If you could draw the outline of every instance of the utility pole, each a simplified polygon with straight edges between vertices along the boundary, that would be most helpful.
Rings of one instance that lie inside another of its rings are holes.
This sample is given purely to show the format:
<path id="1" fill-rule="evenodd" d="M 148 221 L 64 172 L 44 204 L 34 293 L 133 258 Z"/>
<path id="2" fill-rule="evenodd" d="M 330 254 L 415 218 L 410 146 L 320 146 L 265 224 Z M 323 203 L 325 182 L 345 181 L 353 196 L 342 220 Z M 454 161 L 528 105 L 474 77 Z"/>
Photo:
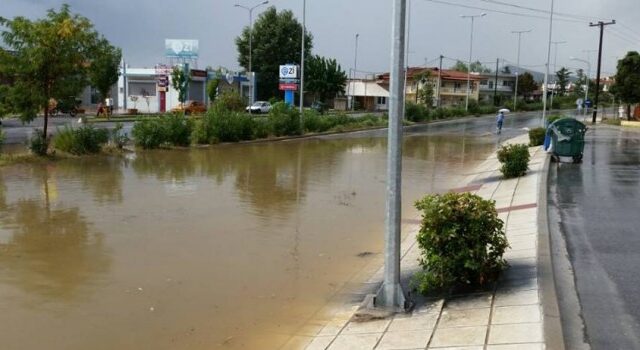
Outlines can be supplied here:
<path id="1" fill-rule="evenodd" d="M 497 105 L 497 99 L 498 81 L 499 65 L 500 59 L 498 58 L 496 62 L 495 80 L 494 89 L 494 96 L 493 98 L 494 102 L 494 106 Z"/>
<path id="2" fill-rule="evenodd" d="M 546 68 L 544 80 L 543 91 L 543 104 L 542 125 L 544 127 L 546 127 L 547 98 L 547 94 L 549 70 L 551 49 L 552 34 L 553 26 L 554 2 L 554 0 L 551 0 L 551 7 L 549 25 L 549 32 L 548 47 L 546 64 Z"/>
<path id="3" fill-rule="evenodd" d="M 268 0 L 259 3 L 251 7 L 247 7 L 239 4 L 235 4 L 234 7 L 241 8 L 247 10 L 249 14 L 249 19 L 250 23 L 249 30 L 249 83 L 249 93 L 250 95 L 249 100 L 249 104 L 253 104 L 255 99 L 254 92 L 254 77 L 252 67 L 252 51 L 253 29 L 253 11 L 260 6 L 266 5 L 270 2 Z"/>
<path id="4" fill-rule="evenodd" d="M 600 88 L 601 70 L 602 52 L 603 40 L 604 26 L 609 25 L 616 24 L 615 19 L 610 22 L 606 22 L 600 21 L 597 23 L 590 23 L 590 27 L 600 26 L 600 34 L 598 56 L 597 72 L 596 83 L 595 100 L 593 106 L 593 110 L 592 123 L 595 124 L 597 116 L 599 99 Z"/>
<path id="5" fill-rule="evenodd" d="M 440 55 L 439 58 L 439 64 L 438 77 L 437 96 L 437 107 L 439 108 L 441 105 L 441 87 L 442 67 L 444 55 Z"/>
<path id="6" fill-rule="evenodd" d="M 302 129 L 303 119 L 304 95 L 304 85 L 305 63 L 305 52 L 306 30 L 306 0 L 303 0 L 303 13 L 302 34 L 302 38 L 301 43 L 302 41 L 301 52 L 301 64 L 300 87 L 300 104 L 299 108 L 300 114 L 300 123 Z"/>
<path id="7" fill-rule="evenodd" d="M 470 82 L 471 66 L 472 62 L 473 42 L 473 35 L 474 21 L 476 17 L 482 17 L 486 16 L 486 13 L 482 13 L 478 15 L 461 15 L 461 18 L 470 18 L 471 20 L 470 44 L 470 48 L 468 65 L 467 80 L 467 89 L 466 96 L 465 111 L 468 111 L 469 100 L 470 90 L 471 85 Z"/>
<path id="8" fill-rule="evenodd" d="M 528 33 L 532 31 L 533 30 L 527 30 L 525 31 L 512 31 L 512 33 L 518 34 L 517 59 L 516 70 L 517 68 L 516 76 L 516 80 L 514 90 L 514 101 L 513 105 L 514 113 L 517 109 L 518 86 L 520 71 L 520 57 L 521 41 L 521 37 L 523 33 Z"/>
<path id="9" fill-rule="evenodd" d="M 404 66 L 406 23 L 406 0 L 394 0 L 393 4 L 391 69 L 390 74 L 390 99 L 388 136 L 386 220 L 384 281 L 375 299 L 375 306 L 398 312 L 405 310 L 406 298 L 400 283 L 400 261 L 401 227 L 402 133 L 402 127 L 404 111 Z"/>
<path id="10" fill-rule="evenodd" d="M 355 46 L 354 65 L 353 80 L 352 85 L 353 83 L 355 88 L 355 82 L 357 71 L 357 67 L 358 49 L 358 45 L 359 33 L 356 33 L 355 38 Z M 351 110 L 354 111 L 355 109 L 355 96 L 352 96 L 351 101 Z"/>
<path id="11" fill-rule="evenodd" d="M 557 64 L 558 46 L 559 44 L 563 44 L 568 43 L 565 41 L 556 41 L 551 43 L 556 46 L 554 51 L 555 55 L 554 60 L 554 72 L 556 73 L 556 77 L 554 79 L 554 88 L 551 95 L 551 110 L 553 107 L 553 103 L 555 92 L 557 88 Z"/>

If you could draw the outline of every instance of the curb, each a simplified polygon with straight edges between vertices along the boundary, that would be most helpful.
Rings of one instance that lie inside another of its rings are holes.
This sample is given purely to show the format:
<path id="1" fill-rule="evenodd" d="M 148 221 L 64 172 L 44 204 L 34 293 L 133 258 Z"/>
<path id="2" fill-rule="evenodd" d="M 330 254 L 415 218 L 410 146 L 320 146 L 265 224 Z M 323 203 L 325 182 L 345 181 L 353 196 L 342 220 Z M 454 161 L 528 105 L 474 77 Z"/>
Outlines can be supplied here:
<path id="1" fill-rule="evenodd" d="M 551 242 L 549 226 L 547 202 L 548 190 L 548 179 L 550 167 L 550 156 L 547 156 L 539 179 L 538 208 L 538 216 L 537 220 L 538 226 L 538 276 L 540 283 L 540 295 L 542 303 L 544 319 L 543 323 L 546 348 L 557 350 L 565 350 L 564 337 L 561 320 L 552 262 Z"/>

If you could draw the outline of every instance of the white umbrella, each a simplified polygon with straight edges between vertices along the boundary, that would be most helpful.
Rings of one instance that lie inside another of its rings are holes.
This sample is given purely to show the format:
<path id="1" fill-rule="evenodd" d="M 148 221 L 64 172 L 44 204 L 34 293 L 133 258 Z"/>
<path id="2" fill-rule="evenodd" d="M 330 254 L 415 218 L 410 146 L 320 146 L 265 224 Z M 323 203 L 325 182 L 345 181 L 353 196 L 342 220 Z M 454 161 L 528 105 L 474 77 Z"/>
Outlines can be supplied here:
<path id="1" fill-rule="evenodd" d="M 498 111 L 501 113 L 510 113 L 510 110 L 505 108 L 501 109 Z"/>

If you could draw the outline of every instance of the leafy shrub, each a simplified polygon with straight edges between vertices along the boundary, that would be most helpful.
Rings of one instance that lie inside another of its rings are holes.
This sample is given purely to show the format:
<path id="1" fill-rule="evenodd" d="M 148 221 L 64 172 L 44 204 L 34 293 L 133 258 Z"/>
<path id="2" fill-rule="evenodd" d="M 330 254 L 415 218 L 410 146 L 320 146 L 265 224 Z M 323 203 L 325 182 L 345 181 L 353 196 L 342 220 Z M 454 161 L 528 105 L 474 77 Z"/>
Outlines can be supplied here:
<path id="1" fill-rule="evenodd" d="M 5 139 L 6 136 L 4 131 L 2 130 L 0 130 L 0 148 L 4 145 Z"/>
<path id="2" fill-rule="evenodd" d="M 209 124 L 211 136 L 214 141 L 225 142 L 236 142 L 244 140 L 250 140 L 254 138 L 253 122 L 252 117 L 245 114 L 229 111 L 216 111 L 211 115 L 207 116 Z"/>
<path id="3" fill-rule="evenodd" d="M 162 133 L 164 137 L 163 143 L 167 143 L 176 146 L 188 146 L 191 142 L 191 134 L 193 127 L 193 120 L 185 118 L 184 116 L 177 114 L 168 115 L 160 117 L 159 122 L 163 131 Z"/>
<path id="4" fill-rule="evenodd" d="M 35 129 L 33 134 L 29 142 L 29 148 L 33 154 L 40 156 L 45 156 L 47 153 L 50 139 L 44 135 L 43 130 Z"/>
<path id="5" fill-rule="evenodd" d="M 305 132 L 321 132 L 326 130 L 321 130 L 323 125 L 323 118 L 320 113 L 314 110 L 305 110 L 303 114 L 303 123 Z"/>
<path id="6" fill-rule="evenodd" d="M 59 150 L 76 155 L 93 154 L 100 152 L 102 145 L 108 142 L 109 138 L 109 131 L 105 129 L 97 129 L 91 126 L 83 126 L 76 128 L 65 126 L 63 130 L 58 130 L 57 135 L 54 137 L 53 142 L 54 147 Z"/>
<path id="7" fill-rule="evenodd" d="M 410 121 L 415 122 L 420 122 L 424 121 L 429 120 L 430 115 L 429 111 L 425 105 L 421 104 L 416 104 L 411 102 L 407 102 L 405 108 L 405 118 Z"/>
<path id="8" fill-rule="evenodd" d="M 415 203 L 416 208 L 422 212 L 422 223 L 417 239 L 421 252 L 420 263 L 423 270 L 415 276 L 413 283 L 421 293 L 462 285 L 470 286 L 483 285 L 495 280 L 508 263 L 502 258 L 508 244 L 504 230 L 504 223 L 498 216 L 494 201 L 485 200 L 478 196 L 468 193 L 449 193 L 442 195 L 429 195 Z"/>
<path id="9" fill-rule="evenodd" d="M 165 129 L 162 125 L 159 118 L 144 118 L 135 122 L 132 130 L 132 134 L 134 138 L 135 145 L 147 149 L 153 149 L 158 148 L 163 145 L 166 141 Z"/>
<path id="10" fill-rule="evenodd" d="M 263 118 L 252 119 L 253 123 L 253 136 L 255 139 L 259 139 L 266 138 L 269 136 L 270 132 L 270 125 L 268 120 L 264 118 Z"/>
<path id="11" fill-rule="evenodd" d="M 198 144 L 206 144 L 210 143 L 210 135 L 207 129 L 206 125 L 206 121 L 207 117 L 205 116 L 203 119 L 195 121 L 191 137 L 192 142 Z"/>
<path id="12" fill-rule="evenodd" d="M 534 128 L 529 131 L 529 136 L 530 142 L 529 146 L 533 147 L 542 145 L 544 142 L 546 131 L 546 129 L 541 127 L 537 127 L 539 128 Z"/>
<path id="13" fill-rule="evenodd" d="M 284 103 L 278 103 L 273 105 L 269 113 L 268 117 L 271 125 L 272 131 L 275 136 L 287 136 L 300 135 L 302 131 L 300 123 L 300 115 L 298 110 Z"/>
<path id="14" fill-rule="evenodd" d="M 238 93 L 232 92 L 226 92 L 219 96 L 218 96 L 214 104 L 213 103 L 213 108 L 219 111 L 229 111 L 242 112 L 245 108 L 245 104 L 242 98 Z"/>
<path id="15" fill-rule="evenodd" d="M 528 169 L 528 165 L 530 158 L 530 156 L 527 145 L 523 144 L 513 145 L 504 146 L 497 152 L 498 159 L 502 164 L 501 171 L 505 178 L 511 178 L 523 176 Z"/>

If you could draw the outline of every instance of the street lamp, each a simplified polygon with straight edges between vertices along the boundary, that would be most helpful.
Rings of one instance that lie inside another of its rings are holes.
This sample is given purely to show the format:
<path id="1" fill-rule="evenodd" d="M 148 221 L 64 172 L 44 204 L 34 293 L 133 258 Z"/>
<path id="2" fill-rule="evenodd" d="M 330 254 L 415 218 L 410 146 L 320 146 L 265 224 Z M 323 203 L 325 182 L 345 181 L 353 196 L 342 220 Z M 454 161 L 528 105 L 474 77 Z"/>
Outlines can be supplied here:
<path id="1" fill-rule="evenodd" d="M 565 44 L 568 42 L 564 41 L 554 41 L 556 42 L 551 42 L 551 44 L 555 45 L 554 56 L 554 71 L 556 74 L 556 78 L 554 78 L 554 88 L 551 95 L 551 106 L 549 107 L 553 108 L 553 102 L 555 93 L 557 86 L 557 65 L 558 45 L 561 44 Z"/>
<path id="2" fill-rule="evenodd" d="M 585 60 L 578 58 L 572 56 L 569 60 L 582 62 L 587 64 L 588 69 L 587 73 L 587 77 L 585 93 L 585 97 L 584 101 L 586 101 L 588 98 L 589 87 L 591 71 L 591 64 L 589 60 Z"/>
<path id="3" fill-rule="evenodd" d="M 460 18 L 470 18 L 471 20 L 470 46 L 469 59 L 468 65 L 467 84 L 466 101 L 465 106 L 465 110 L 468 111 L 470 92 L 470 79 L 472 59 L 473 41 L 473 34 L 474 22 L 475 18 L 483 17 L 486 16 L 486 13 L 482 13 L 478 15 L 461 15 Z"/>
<path id="4" fill-rule="evenodd" d="M 305 52 L 306 30 L 306 0 L 303 0 L 303 15 L 301 49 L 301 64 L 300 87 L 300 104 L 299 108 L 300 112 L 300 120 L 302 126 L 303 117 L 304 95 L 304 85 L 305 63 Z"/>
<path id="5" fill-rule="evenodd" d="M 235 4 L 234 7 L 245 9 L 249 12 L 250 27 L 249 46 L 249 71 L 250 77 L 249 81 L 250 85 L 250 104 L 253 104 L 254 95 L 253 90 L 253 83 L 252 60 L 252 47 L 253 25 L 253 10 L 261 6 L 265 5 L 269 3 L 269 0 L 256 4 L 255 6 L 249 7 L 239 4 Z"/>
<path id="6" fill-rule="evenodd" d="M 352 90 L 355 90 L 355 82 L 357 71 L 357 67 L 358 47 L 358 41 L 360 34 L 356 32 L 355 39 L 355 52 L 354 61 L 353 76 L 353 80 L 350 85 L 354 85 L 354 89 Z M 353 111 L 355 110 L 354 91 L 351 91 L 352 94 L 351 99 L 351 110 Z"/>
<path id="7" fill-rule="evenodd" d="M 514 99 L 513 108 L 515 112 L 517 109 L 517 103 L 518 85 L 520 70 L 520 58 L 521 38 L 522 34 L 531 32 L 533 30 L 528 30 L 524 31 L 513 31 L 510 33 L 518 34 L 518 39 L 517 60 L 516 68 L 517 70 L 516 75 L 516 79 L 514 93 Z"/>

